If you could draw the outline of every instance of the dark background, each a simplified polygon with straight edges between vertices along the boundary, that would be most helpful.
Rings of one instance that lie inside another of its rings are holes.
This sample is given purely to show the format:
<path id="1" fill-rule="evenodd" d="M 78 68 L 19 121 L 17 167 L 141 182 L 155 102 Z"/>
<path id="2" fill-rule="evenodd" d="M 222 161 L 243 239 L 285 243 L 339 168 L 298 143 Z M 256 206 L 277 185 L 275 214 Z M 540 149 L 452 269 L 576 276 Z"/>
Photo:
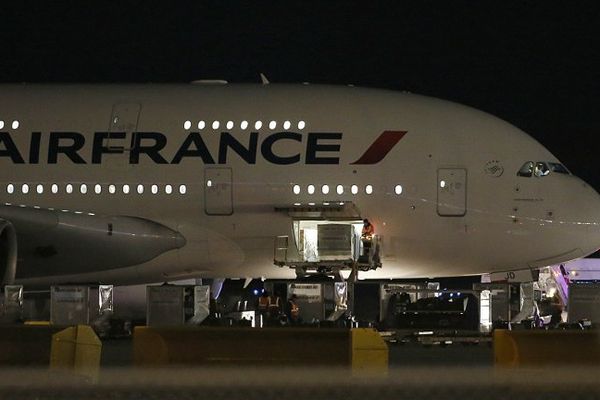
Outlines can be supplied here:
<path id="1" fill-rule="evenodd" d="M 303 82 L 347 84 L 405 90 L 460 102 L 494 114 L 520 127 L 545 145 L 577 175 L 600 189 L 596 158 L 599 148 L 596 137 L 600 132 L 600 8 L 593 2 L 562 2 L 562 6 L 549 6 L 543 1 L 486 2 L 432 1 L 373 3 L 321 2 L 164 2 L 62 2 L 56 1 L 3 3 L 0 7 L 0 82 L 185 82 L 197 79 L 225 79 L 231 82 L 259 82 L 259 72 L 264 72 L 272 82 Z"/>

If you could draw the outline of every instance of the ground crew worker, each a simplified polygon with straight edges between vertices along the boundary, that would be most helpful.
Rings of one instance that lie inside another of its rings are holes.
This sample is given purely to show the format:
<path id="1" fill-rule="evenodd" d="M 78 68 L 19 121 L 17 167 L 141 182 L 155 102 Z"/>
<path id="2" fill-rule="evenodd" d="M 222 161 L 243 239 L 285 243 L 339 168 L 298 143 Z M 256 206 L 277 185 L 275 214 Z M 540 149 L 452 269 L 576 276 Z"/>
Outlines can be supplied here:
<path id="1" fill-rule="evenodd" d="M 286 314 L 291 325 L 296 325 L 300 322 L 299 315 L 299 307 L 297 303 L 297 298 L 298 298 L 296 294 L 292 294 L 290 298 L 287 303 L 286 310 Z"/>
<path id="2" fill-rule="evenodd" d="M 371 250 L 372 241 L 374 233 L 374 227 L 368 219 L 363 219 L 363 226 L 361 235 L 361 239 L 363 246 L 363 255 L 368 257 Z"/>
<path id="3" fill-rule="evenodd" d="M 268 297 L 268 318 L 271 325 L 275 325 L 280 315 L 281 311 L 280 305 L 281 305 L 280 297 L 276 295 L 272 295 Z"/>
<path id="4" fill-rule="evenodd" d="M 258 302 L 258 312 L 260 316 L 261 320 L 260 327 L 264 326 L 268 315 L 269 295 L 268 291 L 263 291 L 262 295 L 259 297 Z"/>

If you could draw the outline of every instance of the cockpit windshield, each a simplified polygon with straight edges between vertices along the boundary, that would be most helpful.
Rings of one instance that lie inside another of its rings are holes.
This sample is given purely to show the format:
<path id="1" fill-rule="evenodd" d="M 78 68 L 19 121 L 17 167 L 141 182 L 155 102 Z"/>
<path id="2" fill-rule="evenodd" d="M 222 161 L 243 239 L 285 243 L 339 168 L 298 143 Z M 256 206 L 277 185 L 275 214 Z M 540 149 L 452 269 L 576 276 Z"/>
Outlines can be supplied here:
<path id="1" fill-rule="evenodd" d="M 534 176 L 539 178 L 547 176 L 552 172 L 569 175 L 570 173 L 564 165 L 557 163 L 552 162 L 536 161 L 526 161 L 517 173 L 518 176 L 523 177 L 530 177 Z"/>

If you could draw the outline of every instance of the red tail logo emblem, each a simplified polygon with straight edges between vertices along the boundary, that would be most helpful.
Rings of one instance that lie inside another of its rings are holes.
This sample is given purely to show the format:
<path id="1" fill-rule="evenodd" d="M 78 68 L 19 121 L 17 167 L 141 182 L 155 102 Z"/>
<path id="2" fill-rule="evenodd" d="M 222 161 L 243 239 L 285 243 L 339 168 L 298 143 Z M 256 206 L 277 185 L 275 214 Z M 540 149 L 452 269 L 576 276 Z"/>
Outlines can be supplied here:
<path id="1" fill-rule="evenodd" d="M 359 159 L 350 165 L 370 165 L 378 163 L 384 159 L 391 150 L 404 136 L 408 132 L 404 131 L 384 131 L 371 145 Z"/>

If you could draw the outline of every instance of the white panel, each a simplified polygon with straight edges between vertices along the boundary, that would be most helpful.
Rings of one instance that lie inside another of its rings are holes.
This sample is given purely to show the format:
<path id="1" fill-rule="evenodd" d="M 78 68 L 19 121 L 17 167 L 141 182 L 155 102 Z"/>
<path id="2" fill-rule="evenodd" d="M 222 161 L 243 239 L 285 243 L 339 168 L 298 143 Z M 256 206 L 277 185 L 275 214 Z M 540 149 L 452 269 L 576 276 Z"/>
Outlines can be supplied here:
<path id="1" fill-rule="evenodd" d="M 437 189 L 438 194 L 437 211 L 440 216 L 464 216 L 466 213 L 466 185 L 467 173 L 466 169 L 454 168 L 444 168 L 438 170 Z"/>
<path id="2" fill-rule="evenodd" d="M 205 195 L 205 212 L 209 215 L 229 215 L 233 214 L 233 206 L 232 199 L 233 195 L 232 190 L 232 172 L 230 168 L 206 168 L 205 171 L 204 191 Z M 205 184 L 210 181 L 210 185 Z"/>

